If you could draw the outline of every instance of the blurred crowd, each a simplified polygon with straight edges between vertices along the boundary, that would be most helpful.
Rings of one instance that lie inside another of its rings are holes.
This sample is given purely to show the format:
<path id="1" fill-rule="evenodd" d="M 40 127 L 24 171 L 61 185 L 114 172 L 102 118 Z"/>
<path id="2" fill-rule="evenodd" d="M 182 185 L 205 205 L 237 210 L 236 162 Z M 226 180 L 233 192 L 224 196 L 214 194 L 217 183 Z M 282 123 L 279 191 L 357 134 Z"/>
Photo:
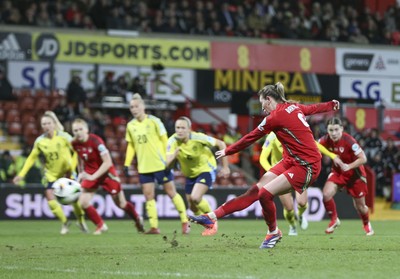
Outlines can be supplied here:
<path id="1" fill-rule="evenodd" d="M 0 8 L 0 24 L 39 26 L 44 28 L 49 27 L 79 28 L 92 30 L 97 29 L 114 29 L 147 32 L 239 37 L 299 39 L 308 40 L 317 40 L 333 42 L 348 42 L 364 44 L 400 45 L 400 5 L 395 3 L 382 13 L 376 12 L 372 13 L 362 0 L 350 0 L 321 1 L 303 0 L 299 1 L 289 0 L 227 0 L 223 1 L 211 0 L 147 0 L 77 0 L 73 1 L 63 0 L 4 0 Z"/>

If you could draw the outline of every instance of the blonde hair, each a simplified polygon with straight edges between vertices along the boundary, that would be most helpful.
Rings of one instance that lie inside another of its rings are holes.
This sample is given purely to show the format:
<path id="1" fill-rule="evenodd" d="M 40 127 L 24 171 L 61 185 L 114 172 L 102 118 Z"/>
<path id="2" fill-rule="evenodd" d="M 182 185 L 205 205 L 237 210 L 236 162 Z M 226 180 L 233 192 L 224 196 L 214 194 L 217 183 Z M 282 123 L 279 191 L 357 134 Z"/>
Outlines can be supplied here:
<path id="1" fill-rule="evenodd" d="M 268 96 L 272 97 L 273 98 L 277 101 L 285 102 L 290 103 L 296 103 L 296 101 L 291 100 L 287 100 L 285 97 L 285 93 L 283 84 L 280 82 L 278 82 L 274 85 L 267 85 L 258 92 L 258 95 L 263 97 L 264 99 Z"/>
<path id="2" fill-rule="evenodd" d="M 75 123 L 84 125 L 87 129 L 89 129 L 87 121 L 83 120 L 85 119 L 80 118 L 76 118 L 72 123 L 72 124 L 76 124 Z"/>
<path id="3" fill-rule="evenodd" d="M 54 130 L 60 131 L 64 131 L 64 127 L 61 123 L 56 115 L 53 111 L 45 111 L 45 112 L 42 117 L 47 117 L 51 119 L 55 124 L 56 129 Z"/>

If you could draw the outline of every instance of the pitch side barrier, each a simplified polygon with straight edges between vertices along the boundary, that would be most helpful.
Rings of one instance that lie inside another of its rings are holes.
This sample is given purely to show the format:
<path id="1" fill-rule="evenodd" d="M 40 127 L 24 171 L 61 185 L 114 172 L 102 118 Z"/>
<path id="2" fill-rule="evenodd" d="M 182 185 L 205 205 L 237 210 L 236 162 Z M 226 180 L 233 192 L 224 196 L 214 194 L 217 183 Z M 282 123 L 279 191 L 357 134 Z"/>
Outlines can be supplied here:
<path id="1" fill-rule="evenodd" d="M 42 220 L 51 219 L 55 219 L 48 206 L 47 202 L 44 196 L 42 187 L 27 187 L 23 189 L 15 187 L 14 185 L 7 185 L 1 189 L 0 202 L 0 220 L 33 220 L 38 219 Z M 122 210 L 117 207 L 113 202 L 111 196 L 100 191 L 93 199 L 93 204 L 101 215 L 106 219 L 123 219 L 127 218 Z M 308 189 L 309 201 L 309 206 L 305 214 L 310 221 L 318 221 L 326 219 L 324 206 L 323 206 L 321 189 L 314 187 Z M 247 188 L 217 188 L 210 191 L 205 196 L 213 209 L 227 201 L 245 192 Z M 156 196 L 158 212 L 160 219 L 175 219 L 179 218 L 178 214 L 170 198 L 162 190 L 156 189 Z M 357 219 L 358 217 L 352 203 L 351 197 L 344 193 L 338 193 L 335 197 L 339 216 L 344 219 Z M 244 210 L 233 214 L 225 218 L 244 219 L 258 219 L 262 220 L 262 213 L 261 206 L 257 202 Z M 140 188 L 124 189 L 127 199 L 135 203 L 137 212 L 144 215 L 145 207 L 145 199 Z M 283 219 L 281 202 L 276 197 L 277 214 L 279 219 Z M 74 218 L 72 206 L 64 206 L 64 211 L 68 217 Z M 183 189 L 179 189 L 180 194 L 184 195 Z M 193 213 L 188 210 L 188 213 Z"/>

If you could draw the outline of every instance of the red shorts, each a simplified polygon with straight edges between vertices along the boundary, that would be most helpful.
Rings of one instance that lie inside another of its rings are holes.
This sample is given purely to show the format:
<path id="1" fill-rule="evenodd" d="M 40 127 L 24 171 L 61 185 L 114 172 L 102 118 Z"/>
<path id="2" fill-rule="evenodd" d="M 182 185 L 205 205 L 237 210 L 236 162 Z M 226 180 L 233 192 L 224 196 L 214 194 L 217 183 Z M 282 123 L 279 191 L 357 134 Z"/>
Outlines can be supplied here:
<path id="1" fill-rule="evenodd" d="M 87 180 L 83 180 L 81 183 L 82 188 L 89 189 L 98 189 L 99 186 L 102 186 L 104 190 L 111 194 L 112 195 L 118 194 L 121 190 L 121 186 L 119 178 L 108 173 L 108 174 L 105 175 L 96 180 L 92 181 Z"/>
<path id="2" fill-rule="evenodd" d="M 277 175 L 284 174 L 295 191 L 301 194 L 305 190 L 315 182 L 318 177 L 321 170 L 321 161 L 315 162 L 310 164 L 306 166 L 301 165 L 293 159 L 284 159 L 271 168 L 272 169 L 268 170 Z"/>
<path id="3" fill-rule="evenodd" d="M 345 176 L 335 172 L 333 172 L 329 174 L 327 181 L 329 181 L 335 183 L 340 188 L 345 188 L 350 195 L 354 198 L 359 198 L 364 197 L 366 196 L 368 192 L 368 188 L 366 182 L 365 182 L 359 178 L 356 179 L 350 176 Z"/>

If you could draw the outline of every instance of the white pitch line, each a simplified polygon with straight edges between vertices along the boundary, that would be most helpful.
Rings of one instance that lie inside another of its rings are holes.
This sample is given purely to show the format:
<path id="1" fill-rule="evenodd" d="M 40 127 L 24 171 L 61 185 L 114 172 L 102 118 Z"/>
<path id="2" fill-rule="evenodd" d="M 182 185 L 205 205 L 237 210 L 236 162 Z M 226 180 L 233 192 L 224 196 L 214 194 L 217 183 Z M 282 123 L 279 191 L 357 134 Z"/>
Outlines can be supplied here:
<path id="1" fill-rule="evenodd" d="M 141 272 L 119 271 L 112 272 L 112 271 L 89 270 L 85 269 L 82 270 L 72 269 L 43 268 L 39 267 L 28 268 L 14 265 L 12 266 L 0 266 L 0 269 L 7 270 L 23 270 L 52 272 L 63 273 L 76 273 L 89 272 L 95 274 L 109 275 L 120 276 L 154 276 L 177 277 L 185 277 L 194 278 L 192 277 L 201 278 L 231 278 L 252 279 L 256 279 L 260 277 L 249 276 L 235 275 L 237 276 L 229 275 L 202 274 L 195 274 L 197 275 L 191 274 L 178 273 L 162 272 Z"/>

